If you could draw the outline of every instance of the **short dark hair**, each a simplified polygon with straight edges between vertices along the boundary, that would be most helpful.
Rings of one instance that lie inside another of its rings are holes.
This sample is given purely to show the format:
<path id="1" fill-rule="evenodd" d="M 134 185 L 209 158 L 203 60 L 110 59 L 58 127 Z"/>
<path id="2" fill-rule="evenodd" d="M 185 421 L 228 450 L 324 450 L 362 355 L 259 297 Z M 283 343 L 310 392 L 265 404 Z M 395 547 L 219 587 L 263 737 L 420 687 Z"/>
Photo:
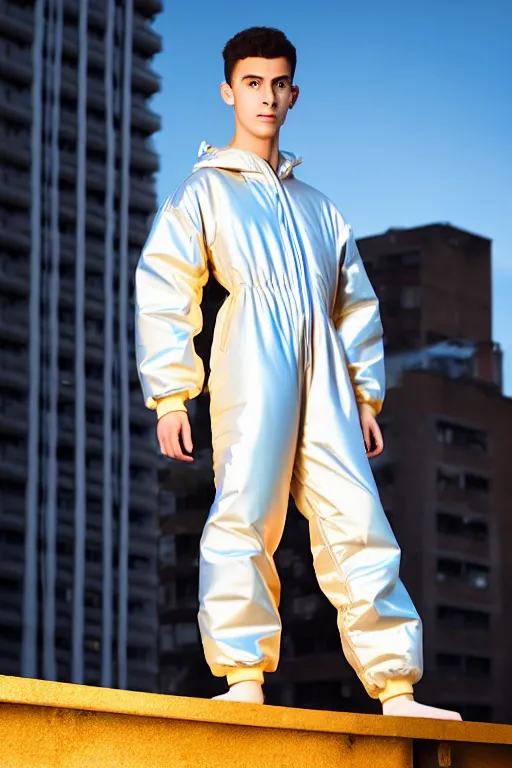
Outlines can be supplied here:
<path id="1" fill-rule="evenodd" d="M 236 64 L 239 60 L 251 57 L 259 57 L 269 59 L 283 57 L 290 62 L 292 81 L 295 73 L 297 58 L 296 50 L 292 43 L 288 40 L 283 32 L 277 29 L 269 27 L 251 27 L 238 33 L 228 41 L 223 50 L 225 80 L 230 86 L 233 71 Z"/>

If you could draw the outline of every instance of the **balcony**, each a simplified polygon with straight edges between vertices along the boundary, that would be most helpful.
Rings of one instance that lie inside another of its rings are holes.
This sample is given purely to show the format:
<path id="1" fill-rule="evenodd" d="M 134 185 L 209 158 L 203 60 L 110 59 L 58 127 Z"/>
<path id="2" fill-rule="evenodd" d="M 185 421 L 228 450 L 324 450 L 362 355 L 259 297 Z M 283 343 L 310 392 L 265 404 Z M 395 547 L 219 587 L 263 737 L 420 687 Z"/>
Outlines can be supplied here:
<path id="1" fill-rule="evenodd" d="M 450 649 L 454 652 L 465 653 L 469 647 L 473 654 L 484 655 L 489 652 L 489 649 L 492 644 L 492 633 L 474 629 L 438 626 L 435 632 L 435 646 L 441 648 Z"/>
<path id="2" fill-rule="evenodd" d="M 3 735 L 2 750 L 4 763 L 13 768 L 100 765 L 104 768 L 139 768 L 143 765 L 155 768 L 189 768 L 205 764 L 212 768 L 273 768 L 278 765 L 282 768 L 366 768 L 371 764 L 383 768 L 428 768 L 432 766 L 482 766 L 496 768 L 510 766 L 512 759 L 512 726 L 449 722 L 262 706 L 137 692 L 0 675 L 0 726 Z"/>
<path id="3" fill-rule="evenodd" d="M 8 445 L 0 445 L 0 476 L 4 475 L 10 479 L 25 479 L 26 475 L 26 452 L 21 448 L 6 444 Z"/>
<path id="4" fill-rule="evenodd" d="M 25 215 L 29 216 L 28 210 L 31 206 L 31 198 L 30 175 L 19 171 L 15 174 L 19 177 L 15 180 L 11 178 L 9 181 L 5 182 L 0 181 L 0 203 L 4 203 L 11 207 L 15 206 L 25 210 Z"/>
<path id="5" fill-rule="evenodd" d="M 134 13 L 133 22 L 133 43 L 134 49 L 148 56 L 152 56 L 158 53 L 162 50 L 162 39 L 147 23 L 145 17 L 139 13 Z M 141 6 L 148 5 L 142 0 L 137 0 L 136 7 L 141 8 Z M 158 0 L 156 0 L 156 3 L 161 6 Z"/>
<path id="6" fill-rule="evenodd" d="M 437 592 L 438 598 L 447 603 L 458 605 L 462 603 L 466 604 L 470 604 L 484 608 L 492 608 L 496 599 L 494 591 L 491 587 L 483 589 L 473 587 L 461 580 L 457 579 L 448 579 L 445 581 L 437 581 Z"/>
<path id="7" fill-rule="evenodd" d="M 29 91 L 26 98 L 15 104 L 11 102 L 9 104 L 4 100 L 0 105 L 0 114 L 11 122 L 19 125 L 30 126 L 32 119 L 32 110 Z M 23 153 L 30 153 L 30 141 L 27 131 L 25 144 Z M 19 136 L 13 140 L 11 136 L 9 140 L 9 148 L 15 144 L 21 144 Z M 29 167 L 30 163 L 30 154 L 25 157 L 24 167 Z M 22 152 L 17 153 L 22 155 Z"/>
<path id="8" fill-rule="evenodd" d="M 24 252 L 30 252 L 31 244 L 31 239 L 30 232 L 27 231 L 28 225 L 28 219 L 26 213 L 22 215 L 13 215 L 9 217 L 9 227 L 0 227 L 0 245 L 4 245 L 18 249 Z"/>
<path id="9" fill-rule="evenodd" d="M 0 266 L 0 281 L 2 285 L 10 289 L 13 293 L 26 295 L 30 288 L 30 268 L 28 260 L 24 260 L 12 258 Z"/>
<path id="10" fill-rule="evenodd" d="M 484 558 L 489 558 L 489 545 L 488 541 L 482 541 L 473 539 L 458 535 L 452 535 L 445 533 L 438 533 L 438 551 L 439 555 L 445 556 L 452 553 L 463 554 L 473 557 Z"/>
<path id="11" fill-rule="evenodd" d="M 2 364 L 0 367 L 0 383 L 18 387 L 20 393 L 20 397 L 24 397 L 29 388 L 29 380 L 28 376 L 29 370 L 28 352 L 26 350 L 10 351 L 1 349 Z"/>
<path id="12" fill-rule="evenodd" d="M 2 509 L 1 518 L 1 526 L 2 530 L 19 530 L 24 531 L 25 521 L 24 522 L 25 506 L 24 490 L 23 494 L 17 495 L 1 493 L 1 498 Z"/>
<path id="13" fill-rule="evenodd" d="M 15 39 L 21 42 L 27 42 L 32 43 L 33 37 L 33 11 L 26 11 L 11 2 L 3 5 L 4 9 L 0 14 L 0 27 L 4 32 L 7 38 Z"/>
<path id="14" fill-rule="evenodd" d="M 148 14 L 152 16 L 162 12 L 163 8 L 162 0 L 135 0 L 134 7 L 138 10 L 143 14 Z"/>
<path id="15" fill-rule="evenodd" d="M 130 152 L 130 164 L 133 169 L 145 171 L 147 173 L 154 173 L 158 171 L 160 166 L 158 153 L 152 149 L 148 140 L 143 140 L 132 137 Z"/>
<path id="16" fill-rule="evenodd" d="M 0 51 L 0 73 L 3 77 L 17 84 L 28 85 L 32 82 L 32 66 L 31 53 L 30 49 L 20 49 L 16 46 L 15 50 L 10 53 Z"/>
<path id="17" fill-rule="evenodd" d="M 150 110 L 143 99 L 133 98 L 132 103 L 132 124 L 137 127 L 147 132 L 148 136 L 161 130 L 161 121 L 160 116 Z"/>
<path id="18" fill-rule="evenodd" d="M 26 434 L 28 425 L 28 403 L 18 402 L 12 399 L 3 396 L 0 402 L 0 414 L 2 426 L 1 433 L 18 434 Z"/>
<path id="19" fill-rule="evenodd" d="M 438 497 L 440 504 L 449 511 L 452 504 L 455 510 L 459 509 L 463 511 L 471 510 L 483 514 L 488 514 L 490 510 L 490 499 L 488 494 L 461 488 L 445 488 L 438 493 Z"/>
<path id="20" fill-rule="evenodd" d="M 444 444 L 439 445 L 439 459 L 446 464 L 454 466 L 463 466 L 488 473 L 491 467 L 489 455 L 482 450 L 471 449 L 456 445 Z"/>
<path id="21" fill-rule="evenodd" d="M 146 95 L 150 96 L 160 91 L 161 87 L 161 80 L 160 76 L 150 69 L 147 59 L 134 53 L 132 60 L 132 86 L 137 88 Z"/>
<path id="22" fill-rule="evenodd" d="M 143 248 L 149 232 L 149 224 L 143 223 L 139 220 L 135 219 L 133 215 L 129 218 L 129 236 L 130 246 Z"/>
<path id="23" fill-rule="evenodd" d="M 155 192 L 150 183 L 137 182 L 132 180 L 130 184 L 130 203 L 132 207 L 136 206 L 142 211 L 146 213 L 151 213 L 155 211 L 157 206 L 157 200 Z"/>
<path id="24" fill-rule="evenodd" d="M 105 63 L 105 42 L 90 36 L 88 38 L 88 61 L 97 65 L 104 67 Z"/>

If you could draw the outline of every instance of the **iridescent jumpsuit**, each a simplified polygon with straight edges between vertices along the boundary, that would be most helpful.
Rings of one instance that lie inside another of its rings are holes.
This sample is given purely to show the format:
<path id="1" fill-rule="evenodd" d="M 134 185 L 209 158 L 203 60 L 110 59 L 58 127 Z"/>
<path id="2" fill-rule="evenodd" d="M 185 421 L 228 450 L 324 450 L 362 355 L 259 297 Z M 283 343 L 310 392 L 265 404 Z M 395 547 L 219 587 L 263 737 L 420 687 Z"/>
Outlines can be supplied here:
<path id="1" fill-rule="evenodd" d="M 262 673 L 276 671 L 282 628 L 278 611 L 280 584 L 273 557 L 283 532 L 290 489 L 299 511 L 309 520 L 314 568 L 321 588 L 338 612 L 338 625 L 344 652 L 371 697 L 407 692 L 422 675 L 421 621 L 399 577 L 400 550 L 384 513 L 365 451 L 357 403 L 368 402 L 378 414 L 384 395 L 382 328 L 376 296 L 366 275 L 351 229 L 328 197 L 294 177 L 293 169 L 301 160 L 281 151 L 277 175 L 266 161 L 249 151 L 213 148 L 203 142 L 193 172 L 159 210 L 137 266 L 135 278 L 137 363 L 146 405 L 161 416 L 171 410 L 186 410 L 184 402 L 202 392 L 205 371 L 192 341 L 202 327 L 201 298 L 210 270 L 229 293 L 217 316 L 211 355 L 210 397 L 216 495 L 201 539 L 199 624 L 206 658 L 214 676 L 227 675 L 228 681 L 264 678 Z"/>

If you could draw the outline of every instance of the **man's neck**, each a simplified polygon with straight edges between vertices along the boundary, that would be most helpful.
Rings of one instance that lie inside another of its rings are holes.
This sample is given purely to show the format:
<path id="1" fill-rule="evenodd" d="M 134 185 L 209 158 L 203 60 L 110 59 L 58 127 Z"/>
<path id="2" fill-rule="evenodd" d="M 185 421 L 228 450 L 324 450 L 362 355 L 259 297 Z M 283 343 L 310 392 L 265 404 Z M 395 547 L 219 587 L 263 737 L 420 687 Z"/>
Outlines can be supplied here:
<path id="1" fill-rule="evenodd" d="M 243 130 L 237 129 L 233 138 L 227 148 L 241 149 L 256 154 L 268 162 L 277 174 L 279 159 L 279 134 L 269 139 L 260 139 L 249 134 Z"/>

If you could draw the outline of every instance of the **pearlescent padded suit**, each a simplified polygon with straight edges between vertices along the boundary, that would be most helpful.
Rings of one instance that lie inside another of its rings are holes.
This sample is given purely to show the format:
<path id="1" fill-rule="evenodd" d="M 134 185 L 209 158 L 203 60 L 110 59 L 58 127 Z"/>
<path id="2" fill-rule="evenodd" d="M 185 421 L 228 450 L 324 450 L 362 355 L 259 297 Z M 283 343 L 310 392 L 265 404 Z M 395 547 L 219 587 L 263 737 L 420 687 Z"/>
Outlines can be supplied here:
<path id="1" fill-rule="evenodd" d="M 162 413 L 185 408 L 184 401 L 199 395 L 204 383 L 204 368 L 192 341 L 202 327 L 201 300 L 210 262 L 215 277 L 230 293 L 218 313 L 211 354 L 210 396 L 216 495 L 201 539 L 199 624 L 206 658 L 214 675 L 226 675 L 235 668 L 254 667 L 270 673 L 278 667 L 281 626 L 278 610 L 280 585 L 273 557 L 282 536 L 290 489 L 299 510 L 309 521 L 313 562 L 320 587 L 336 609 L 343 650 L 371 697 L 376 698 L 390 680 L 400 678 L 415 683 L 422 674 L 421 621 L 399 577 L 400 550 L 384 513 L 365 451 L 357 404 L 364 401 L 380 412 L 384 389 L 382 329 L 377 300 L 362 263 L 350 227 L 327 197 L 294 177 L 293 169 L 301 160 L 281 151 L 277 175 L 266 161 L 249 151 L 215 148 L 203 143 L 193 172 L 159 210 L 136 270 L 136 343 L 139 374 L 147 406 Z"/>

